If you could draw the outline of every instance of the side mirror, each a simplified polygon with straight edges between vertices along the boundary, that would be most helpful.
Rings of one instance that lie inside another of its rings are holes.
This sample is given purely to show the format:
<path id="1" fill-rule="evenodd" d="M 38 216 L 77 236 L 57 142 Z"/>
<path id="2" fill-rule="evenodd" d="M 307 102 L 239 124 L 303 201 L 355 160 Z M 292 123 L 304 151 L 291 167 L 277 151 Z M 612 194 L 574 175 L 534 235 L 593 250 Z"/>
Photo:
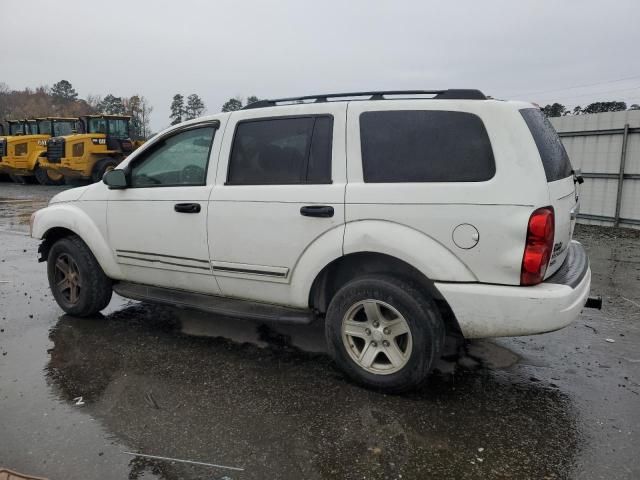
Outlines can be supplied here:
<path id="1" fill-rule="evenodd" d="M 581 185 L 582 184 L 584 183 L 584 178 L 582 174 L 581 169 L 576 169 L 572 171 L 574 179 L 574 184 L 576 183 Z"/>
<path id="2" fill-rule="evenodd" d="M 106 172 L 103 177 L 103 182 L 111 189 L 126 189 L 128 186 L 125 171 L 121 169 L 117 169 Z"/>

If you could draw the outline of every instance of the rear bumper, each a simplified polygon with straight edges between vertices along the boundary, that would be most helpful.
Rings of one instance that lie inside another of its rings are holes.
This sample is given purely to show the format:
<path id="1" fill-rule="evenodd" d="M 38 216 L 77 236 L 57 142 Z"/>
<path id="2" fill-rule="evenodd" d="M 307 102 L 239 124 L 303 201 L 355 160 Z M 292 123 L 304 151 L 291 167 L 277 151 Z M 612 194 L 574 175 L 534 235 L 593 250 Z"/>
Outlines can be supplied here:
<path id="1" fill-rule="evenodd" d="M 435 284 L 452 309 L 466 338 L 475 338 L 528 335 L 548 332 L 565 327 L 578 317 L 588 298 L 591 280 L 591 273 L 586 254 L 581 244 L 573 241 L 566 259 L 561 268 L 543 283 L 530 287 L 481 284 L 443 283 Z"/>

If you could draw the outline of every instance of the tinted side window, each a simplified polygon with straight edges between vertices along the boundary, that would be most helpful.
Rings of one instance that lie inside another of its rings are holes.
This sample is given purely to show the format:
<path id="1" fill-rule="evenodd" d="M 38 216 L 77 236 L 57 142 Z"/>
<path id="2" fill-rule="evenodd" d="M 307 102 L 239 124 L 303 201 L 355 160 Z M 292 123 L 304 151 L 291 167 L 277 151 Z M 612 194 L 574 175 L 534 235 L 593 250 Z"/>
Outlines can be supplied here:
<path id="1" fill-rule="evenodd" d="M 567 153 L 560 139 L 555 130 L 549 121 L 544 115 L 540 109 L 533 108 L 519 110 L 521 113 L 534 139 L 540 155 L 548 182 L 550 182 L 568 177 L 572 175 L 572 167 Z"/>
<path id="2" fill-rule="evenodd" d="M 332 127 L 333 121 L 331 117 L 309 117 L 281 118 L 240 122 L 236 128 L 229 165 L 227 184 L 246 185 L 325 183 L 330 182 Z"/>
<path id="3" fill-rule="evenodd" d="M 132 187 L 202 185 L 206 184 L 206 174 L 210 150 L 214 134 L 216 128 L 207 126 L 183 131 L 158 142 L 135 163 L 131 169 L 131 183 Z"/>
<path id="4" fill-rule="evenodd" d="M 306 182 L 312 184 L 331 183 L 331 166 L 332 150 L 333 128 L 333 119 L 329 117 L 317 117 L 315 120 L 312 141 L 306 176 Z"/>
<path id="5" fill-rule="evenodd" d="M 364 180 L 369 182 L 464 182 L 487 181 L 495 175 L 495 163 L 490 141 L 483 123 L 479 117 L 470 113 L 443 111 L 415 111 L 378 111 L 366 112 L 360 115 L 361 144 Z"/>

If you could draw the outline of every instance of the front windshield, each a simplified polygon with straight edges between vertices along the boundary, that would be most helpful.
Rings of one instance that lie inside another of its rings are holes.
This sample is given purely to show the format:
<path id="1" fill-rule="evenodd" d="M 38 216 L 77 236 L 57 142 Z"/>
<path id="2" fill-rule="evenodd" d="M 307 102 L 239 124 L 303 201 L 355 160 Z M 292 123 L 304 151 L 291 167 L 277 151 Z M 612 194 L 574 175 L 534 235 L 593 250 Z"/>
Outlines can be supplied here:
<path id="1" fill-rule="evenodd" d="M 13 122 L 9 124 L 9 134 L 12 135 L 19 135 L 23 134 L 23 128 L 22 124 L 18 122 L 14 123 Z"/>
<path id="2" fill-rule="evenodd" d="M 120 138 L 128 138 L 129 134 L 128 129 L 128 121 L 123 119 L 110 119 L 109 122 L 109 135 Z"/>
<path id="3" fill-rule="evenodd" d="M 117 138 L 129 138 L 128 125 L 128 120 L 122 119 L 90 118 L 88 121 L 88 133 L 104 133 Z"/>
<path id="4" fill-rule="evenodd" d="M 64 136 L 69 135 L 77 131 L 76 126 L 76 122 L 71 120 L 67 120 L 65 121 L 54 121 L 54 130 L 52 134 L 56 136 Z"/>
<path id="5" fill-rule="evenodd" d="M 102 133 L 107 134 L 107 126 L 105 118 L 90 118 L 88 121 L 88 133 Z"/>
<path id="6" fill-rule="evenodd" d="M 40 134 L 49 135 L 51 135 L 51 120 L 38 120 L 38 129 Z"/>

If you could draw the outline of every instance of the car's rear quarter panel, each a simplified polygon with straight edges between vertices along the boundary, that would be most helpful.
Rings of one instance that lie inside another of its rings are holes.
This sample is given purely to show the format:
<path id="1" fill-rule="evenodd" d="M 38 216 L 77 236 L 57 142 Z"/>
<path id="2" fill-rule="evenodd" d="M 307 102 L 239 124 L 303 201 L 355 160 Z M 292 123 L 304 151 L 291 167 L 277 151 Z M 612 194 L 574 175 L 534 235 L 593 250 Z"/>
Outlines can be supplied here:
<path id="1" fill-rule="evenodd" d="M 437 264 L 439 268 L 424 272 L 428 276 L 437 272 L 438 277 L 431 280 L 450 281 L 472 281 L 511 285 L 518 285 L 528 219 L 533 209 L 550 204 L 544 171 L 540 163 L 537 150 L 526 125 L 518 112 L 519 104 L 494 101 L 425 101 L 351 102 L 348 109 L 348 183 L 346 195 L 346 215 L 345 254 L 363 244 L 361 229 L 355 228 L 355 222 L 372 219 L 386 220 L 418 232 L 436 242 L 452 254 L 428 257 L 430 252 L 425 251 L 424 264 Z M 472 113 L 480 117 L 491 141 L 497 172 L 491 180 L 479 182 L 363 183 L 359 119 L 362 112 L 376 110 L 418 110 L 422 109 L 457 111 Z M 479 241 L 475 247 L 466 250 L 455 245 L 452 236 L 455 227 L 463 223 L 472 224 L 479 232 Z M 457 261 L 471 272 L 473 278 L 459 278 Z M 394 241 L 402 248 L 404 235 L 397 235 Z"/>

